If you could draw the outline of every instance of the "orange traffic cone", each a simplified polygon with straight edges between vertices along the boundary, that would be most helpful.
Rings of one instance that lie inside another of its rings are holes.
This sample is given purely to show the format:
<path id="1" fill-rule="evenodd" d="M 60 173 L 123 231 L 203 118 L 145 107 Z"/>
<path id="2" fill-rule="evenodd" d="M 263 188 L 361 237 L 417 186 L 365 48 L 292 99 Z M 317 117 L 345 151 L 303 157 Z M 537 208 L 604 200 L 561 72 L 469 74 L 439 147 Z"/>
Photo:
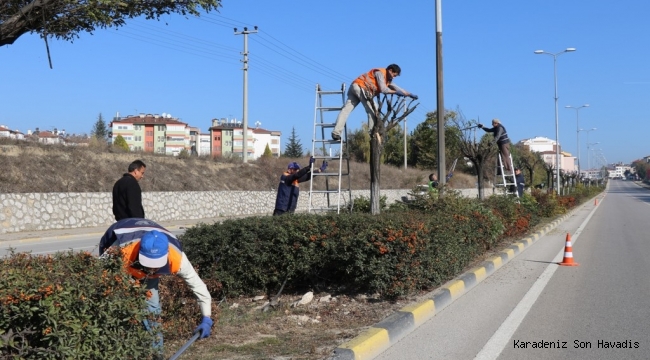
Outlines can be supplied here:
<path id="1" fill-rule="evenodd" d="M 566 241 L 564 255 L 563 261 L 558 265 L 569 266 L 578 266 L 579 264 L 574 262 L 572 251 L 571 237 L 569 233 L 567 233 L 566 237 Z"/>
<path id="2" fill-rule="evenodd" d="M 597 206 L 598 204 L 598 200 L 596 197 L 594 200 L 594 205 Z"/>

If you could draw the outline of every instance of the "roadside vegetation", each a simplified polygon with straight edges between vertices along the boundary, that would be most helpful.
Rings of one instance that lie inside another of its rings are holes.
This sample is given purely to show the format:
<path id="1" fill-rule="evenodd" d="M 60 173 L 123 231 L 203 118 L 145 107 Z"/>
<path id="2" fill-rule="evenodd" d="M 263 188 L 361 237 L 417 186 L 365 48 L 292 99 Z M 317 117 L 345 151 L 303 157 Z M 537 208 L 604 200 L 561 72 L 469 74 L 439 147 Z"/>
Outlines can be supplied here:
<path id="1" fill-rule="evenodd" d="M 215 327 L 214 335 L 193 345 L 184 359 L 234 358 L 239 359 L 281 358 L 304 359 L 326 358 L 334 348 L 415 298 L 450 280 L 484 257 L 602 191 L 600 187 L 579 188 L 573 195 L 559 197 L 536 190 L 516 202 L 512 198 L 494 196 L 484 200 L 463 198 L 452 193 L 442 199 L 426 196 L 411 203 L 401 203 L 387 208 L 379 215 L 356 213 L 344 215 L 302 215 L 274 217 L 253 217 L 199 225 L 189 229 L 181 238 L 185 250 L 213 294 Z M 0 329 L 0 355 L 28 359 L 57 359 L 73 350 L 75 358 L 91 358 L 104 351 L 107 333 L 114 333 L 112 340 L 133 333 L 146 337 L 135 324 L 143 318 L 137 303 L 143 301 L 142 288 L 117 272 L 102 272 L 99 260 L 82 253 L 56 257 L 55 261 L 39 256 L 22 255 L 0 261 L 0 270 L 4 274 L 0 288 L 1 302 Z M 163 327 L 169 356 L 184 343 L 197 323 L 197 307 L 190 290 L 178 278 L 167 277 L 162 280 Z M 138 343 L 121 342 L 122 349 L 146 354 L 148 347 L 145 341 Z M 96 321 L 114 317 L 115 322 Z M 83 344 L 72 349 L 76 340 Z"/>

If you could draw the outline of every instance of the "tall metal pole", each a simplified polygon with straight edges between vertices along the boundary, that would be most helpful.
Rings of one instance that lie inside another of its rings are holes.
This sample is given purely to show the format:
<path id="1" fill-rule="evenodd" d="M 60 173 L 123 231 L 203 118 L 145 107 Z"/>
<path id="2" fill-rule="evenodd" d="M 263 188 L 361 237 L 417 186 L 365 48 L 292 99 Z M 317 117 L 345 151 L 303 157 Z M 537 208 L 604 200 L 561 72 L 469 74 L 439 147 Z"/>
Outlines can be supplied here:
<path id="1" fill-rule="evenodd" d="M 437 99 L 437 119 L 438 141 L 438 179 L 440 187 L 440 195 L 444 194 L 444 186 L 446 182 L 445 145 L 445 114 L 443 88 L 442 35 L 442 25 L 441 4 L 442 0 L 436 0 L 436 59 Z"/>
<path id="2" fill-rule="evenodd" d="M 243 125 L 243 139 L 242 150 L 243 154 L 242 157 L 243 163 L 247 163 L 247 154 L 248 146 L 247 142 L 248 118 L 248 53 L 248 34 L 257 33 L 258 26 L 254 26 L 255 31 L 248 31 L 247 27 L 244 27 L 244 31 L 240 32 L 237 32 L 237 28 L 234 27 L 235 35 L 244 35 L 244 50 L 242 54 L 243 56 L 243 115 L 242 119 Z"/>
<path id="3" fill-rule="evenodd" d="M 597 130 L 597 128 L 592 128 L 587 130 L 582 130 L 587 132 L 587 143 L 588 161 L 588 170 L 590 170 L 589 155 L 589 144 L 590 146 L 589 139 L 589 132 L 594 131 L 592 130 Z"/>
<path id="4" fill-rule="evenodd" d="M 554 61 L 554 80 L 555 94 L 554 98 L 555 104 L 555 119 L 556 141 L 556 194 L 560 196 L 560 155 L 559 132 L 559 125 L 558 102 L 557 79 L 557 56 L 558 56 L 566 52 L 571 52 L 577 50 L 574 48 L 568 48 L 563 51 L 558 53 L 552 53 L 546 52 L 542 50 L 537 50 L 533 52 L 536 54 L 544 54 L 552 56 Z"/>
<path id="5" fill-rule="evenodd" d="M 560 161 L 560 156 L 559 133 L 559 126 L 558 105 L 557 82 L 557 56 L 554 55 L 554 73 L 555 95 L 555 119 L 556 141 L 556 192 L 559 196 L 560 192 L 560 168 L 561 170 Z"/>
<path id="6" fill-rule="evenodd" d="M 580 109 L 585 107 L 589 107 L 589 104 L 584 104 L 584 105 L 577 107 L 570 106 L 566 106 L 564 107 L 576 110 L 576 116 L 577 146 L 578 171 L 578 178 L 580 175 L 580 170 L 581 166 L 580 157 L 579 134 L 580 133 L 579 120 L 579 111 Z"/>

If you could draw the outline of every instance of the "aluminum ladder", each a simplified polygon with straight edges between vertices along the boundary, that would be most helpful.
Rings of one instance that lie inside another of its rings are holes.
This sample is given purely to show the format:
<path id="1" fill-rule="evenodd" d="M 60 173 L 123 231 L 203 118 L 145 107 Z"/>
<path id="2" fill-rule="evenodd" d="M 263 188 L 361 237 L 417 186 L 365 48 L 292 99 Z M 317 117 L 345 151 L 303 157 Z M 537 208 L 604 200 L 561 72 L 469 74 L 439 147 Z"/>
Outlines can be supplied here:
<path id="1" fill-rule="evenodd" d="M 505 195 L 513 195 L 519 199 L 517 188 L 516 177 L 514 173 L 514 168 L 511 153 L 508 159 L 511 171 L 510 173 L 506 174 L 504 170 L 503 162 L 503 158 L 500 152 L 498 152 L 497 160 L 495 170 L 495 179 L 494 186 L 497 188 L 503 187 Z"/>
<path id="2" fill-rule="evenodd" d="M 325 172 L 311 171 L 308 213 L 314 213 L 335 211 L 340 214 L 342 208 L 351 211 L 353 206 L 351 188 L 349 158 L 349 153 L 345 143 L 347 139 L 347 124 L 342 131 L 340 140 L 331 140 L 331 131 L 335 125 L 336 118 L 345 103 L 345 95 L 346 85 L 342 84 L 341 89 L 332 91 L 324 90 L 317 83 L 316 92 L 312 146 L 312 155 L 316 161 L 313 166 L 315 171 L 321 165 L 322 161 L 326 161 L 330 164 Z M 319 177 L 325 177 L 325 190 L 314 190 L 314 180 Z M 339 106 L 337 99 L 340 95 L 341 102 Z M 319 200 L 318 193 L 323 195 Z"/>

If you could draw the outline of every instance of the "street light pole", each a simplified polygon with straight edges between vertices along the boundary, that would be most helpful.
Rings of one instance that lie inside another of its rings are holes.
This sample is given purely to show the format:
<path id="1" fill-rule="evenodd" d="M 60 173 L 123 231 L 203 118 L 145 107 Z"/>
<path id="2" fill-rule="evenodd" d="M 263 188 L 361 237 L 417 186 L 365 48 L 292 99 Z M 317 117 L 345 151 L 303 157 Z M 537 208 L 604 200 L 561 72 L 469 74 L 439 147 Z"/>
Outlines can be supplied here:
<path id="1" fill-rule="evenodd" d="M 589 144 L 589 132 L 596 130 L 598 129 L 596 128 L 592 128 L 590 129 L 581 129 L 581 131 L 585 131 L 587 134 L 587 144 Z M 588 156 L 588 170 L 590 170 L 589 161 L 589 153 Z M 588 151 L 588 147 L 587 145 L 587 149 Z"/>
<path id="2" fill-rule="evenodd" d="M 580 109 L 585 107 L 589 107 L 589 104 L 584 104 L 584 105 L 577 107 L 570 106 L 568 105 L 564 107 L 566 108 L 570 108 L 576 110 L 577 140 L 577 148 L 578 168 L 578 177 L 580 173 L 580 168 L 581 164 L 580 160 L 580 156 L 579 135 L 580 130 L 579 125 L 579 111 Z"/>
<path id="3" fill-rule="evenodd" d="M 555 117 L 556 139 L 556 194 L 559 195 L 560 193 L 560 167 L 559 134 L 559 126 L 558 103 L 557 78 L 557 58 L 558 56 L 567 52 L 572 52 L 576 50 L 575 48 L 567 48 L 561 52 L 555 53 L 551 53 L 541 50 L 537 50 L 533 52 L 536 54 L 544 54 L 549 55 L 553 57 L 554 65 L 554 69 L 555 105 Z"/>
<path id="4" fill-rule="evenodd" d="M 587 132 L 587 144 L 589 141 L 589 136 L 588 136 L 590 131 L 597 130 L 597 128 L 593 128 L 589 129 L 580 129 L 577 131 L 582 132 Z M 580 177 L 580 172 L 579 175 Z"/>
<path id="5" fill-rule="evenodd" d="M 599 144 L 599 142 L 596 142 L 592 143 L 587 143 L 588 159 L 588 165 L 589 169 L 587 170 L 591 171 L 590 154 L 590 145 L 595 145 Z"/>

